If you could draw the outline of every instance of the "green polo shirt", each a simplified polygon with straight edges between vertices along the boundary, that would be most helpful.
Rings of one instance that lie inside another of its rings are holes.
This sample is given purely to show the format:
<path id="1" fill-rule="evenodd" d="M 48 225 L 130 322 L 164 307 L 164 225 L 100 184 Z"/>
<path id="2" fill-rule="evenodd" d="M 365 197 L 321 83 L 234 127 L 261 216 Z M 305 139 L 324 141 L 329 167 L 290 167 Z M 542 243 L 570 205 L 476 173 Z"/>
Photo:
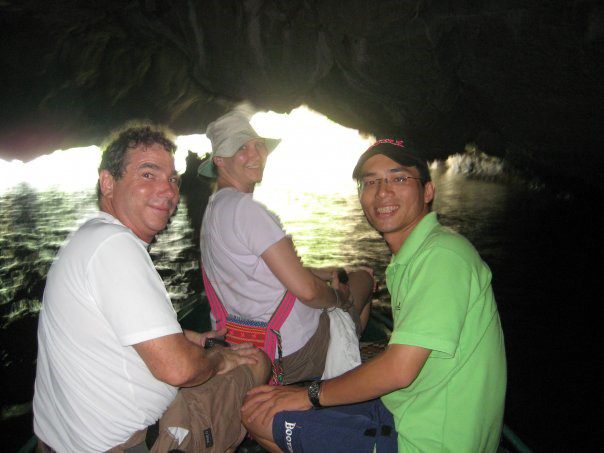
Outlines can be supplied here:
<path id="1" fill-rule="evenodd" d="M 435 213 L 430 213 L 417 225 L 386 269 L 386 279 L 391 298 L 394 327 L 389 343 L 418 346 L 431 350 L 429 358 L 414 382 L 409 387 L 395 391 L 382 397 L 384 404 L 393 413 L 398 434 L 399 452 L 430 451 L 457 451 L 461 452 L 496 451 L 502 427 L 506 382 L 506 364 L 503 334 L 491 284 L 491 272 L 470 242 L 460 235 L 440 225 Z"/>

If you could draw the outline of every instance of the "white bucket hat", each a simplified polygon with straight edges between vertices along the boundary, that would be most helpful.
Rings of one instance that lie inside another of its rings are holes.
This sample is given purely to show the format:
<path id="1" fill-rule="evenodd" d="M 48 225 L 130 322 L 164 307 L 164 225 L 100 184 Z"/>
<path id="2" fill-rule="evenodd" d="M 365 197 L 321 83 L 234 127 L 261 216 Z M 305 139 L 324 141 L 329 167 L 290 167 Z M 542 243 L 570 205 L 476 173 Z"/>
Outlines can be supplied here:
<path id="1" fill-rule="evenodd" d="M 208 160 L 201 164 L 198 169 L 198 175 L 210 178 L 216 178 L 217 174 L 215 166 L 213 162 L 213 157 L 231 157 L 236 154 L 240 147 L 250 140 L 255 139 L 262 139 L 267 147 L 268 153 L 272 152 L 280 142 L 280 139 L 267 138 L 259 136 L 249 123 L 249 116 L 239 109 L 236 109 L 222 116 L 208 125 L 206 131 L 206 136 L 210 139 L 212 146 L 212 152 Z"/>

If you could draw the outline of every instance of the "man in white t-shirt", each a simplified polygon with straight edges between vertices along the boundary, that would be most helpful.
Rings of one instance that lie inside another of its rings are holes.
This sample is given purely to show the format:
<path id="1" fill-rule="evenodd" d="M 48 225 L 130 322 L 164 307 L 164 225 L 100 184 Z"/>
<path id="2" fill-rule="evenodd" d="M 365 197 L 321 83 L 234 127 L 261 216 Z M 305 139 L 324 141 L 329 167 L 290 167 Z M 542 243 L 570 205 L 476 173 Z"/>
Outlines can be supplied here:
<path id="1" fill-rule="evenodd" d="M 119 132 L 104 151 L 99 171 L 98 195 L 101 212 L 74 233 L 60 251 L 48 274 L 38 329 L 38 354 L 34 401 L 34 428 L 41 451 L 144 451 L 153 444 L 145 429 L 160 419 L 159 434 L 152 451 L 223 451 L 239 444 L 245 432 L 240 423 L 239 408 L 246 390 L 267 380 L 270 366 L 265 354 L 250 345 L 204 349 L 207 339 L 225 332 L 199 333 L 182 329 L 163 283 L 146 251 L 156 234 L 165 228 L 179 201 L 179 185 L 173 157 L 175 145 L 159 127 L 139 124 Z"/>
<path id="2" fill-rule="evenodd" d="M 297 299 L 279 331 L 282 342 L 283 383 L 290 383 L 322 376 L 324 371 L 330 335 L 330 317 L 322 309 L 334 307 L 344 307 L 354 322 L 349 320 L 353 339 L 362 332 L 368 320 L 373 281 L 372 275 L 364 270 L 348 273 L 349 281 L 346 285 L 339 281 L 334 268 L 314 269 L 303 266 L 278 217 L 252 197 L 255 185 L 261 181 L 268 154 L 278 145 L 278 140 L 260 137 L 249 123 L 249 114 L 244 107 L 229 112 L 209 125 L 206 133 L 212 144 L 212 155 L 197 171 L 202 176 L 216 179 L 217 190 L 210 198 L 203 218 L 201 236 L 201 257 L 208 281 L 230 317 L 240 319 L 246 324 L 269 321 L 283 298 L 286 290 Z"/>

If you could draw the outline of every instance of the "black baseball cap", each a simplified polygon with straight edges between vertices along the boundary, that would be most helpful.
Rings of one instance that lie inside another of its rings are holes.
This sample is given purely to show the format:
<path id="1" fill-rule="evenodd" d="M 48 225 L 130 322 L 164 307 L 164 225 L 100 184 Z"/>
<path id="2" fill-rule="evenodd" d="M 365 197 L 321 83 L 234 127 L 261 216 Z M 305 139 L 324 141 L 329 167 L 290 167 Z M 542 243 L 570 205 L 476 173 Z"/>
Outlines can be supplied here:
<path id="1" fill-rule="evenodd" d="M 403 143 L 403 140 L 385 139 L 380 139 L 370 146 L 359 158 L 352 175 L 353 179 L 358 180 L 362 177 L 361 170 L 365 162 L 370 158 L 376 155 L 381 154 L 389 158 L 403 166 L 410 167 L 416 167 L 423 182 L 431 181 L 430 171 L 429 173 L 428 163 L 424 156 L 416 149 Z"/>

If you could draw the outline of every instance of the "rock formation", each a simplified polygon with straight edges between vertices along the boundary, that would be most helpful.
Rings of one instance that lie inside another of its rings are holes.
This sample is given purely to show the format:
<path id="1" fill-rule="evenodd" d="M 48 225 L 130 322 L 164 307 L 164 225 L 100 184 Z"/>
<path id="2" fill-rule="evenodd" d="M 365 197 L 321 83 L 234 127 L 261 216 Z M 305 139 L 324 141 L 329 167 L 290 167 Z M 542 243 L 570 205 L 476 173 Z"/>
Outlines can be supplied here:
<path id="1" fill-rule="evenodd" d="M 342 124 L 378 135 L 402 134 L 433 157 L 445 157 L 473 143 L 486 152 L 551 181 L 581 182 L 601 189 L 604 70 L 604 8 L 599 1 L 525 0 L 477 1 L 367 0 L 170 0 L 56 0 L 52 1 L 6 0 L 0 3 L 0 61 L 2 65 L 0 84 L 0 157 L 28 158 L 50 149 L 95 143 L 126 120 L 146 118 L 168 124 L 179 134 L 203 132 L 206 124 L 238 102 L 247 99 L 260 108 L 286 112 L 303 103 Z"/>

